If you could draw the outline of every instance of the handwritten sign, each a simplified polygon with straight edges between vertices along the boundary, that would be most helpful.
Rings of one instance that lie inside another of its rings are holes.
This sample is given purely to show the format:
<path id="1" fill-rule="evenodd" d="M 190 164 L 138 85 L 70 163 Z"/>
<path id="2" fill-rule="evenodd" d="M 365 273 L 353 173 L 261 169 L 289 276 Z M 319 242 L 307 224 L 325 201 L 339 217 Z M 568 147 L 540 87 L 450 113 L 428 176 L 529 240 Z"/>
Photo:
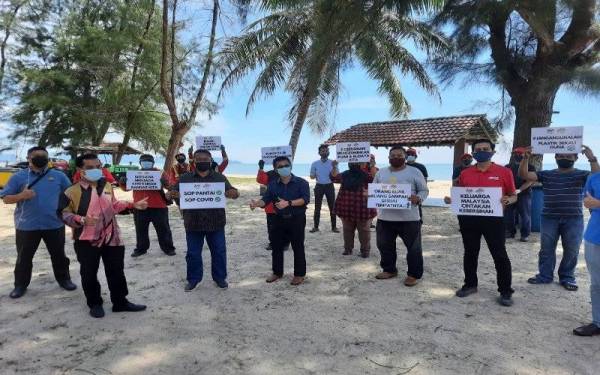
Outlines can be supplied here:
<path id="1" fill-rule="evenodd" d="M 583 131 L 582 125 L 577 127 L 556 127 L 534 128 L 532 130 L 531 143 L 533 154 L 557 153 L 562 154 L 569 154 L 580 153 L 582 149 Z"/>
<path id="2" fill-rule="evenodd" d="M 225 208 L 226 204 L 225 191 L 225 183 L 179 183 L 180 201 L 180 205 L 181 209 L 200 209 Z"/>
<path id="3" fill-rule="evenodd" d="M 219 136 L 197 136 L 196 139 L 196 145 L 197 149 L 204 149 L 210 151 L 219 151 L 221 148 L 221 137 Z"/>
<path id="4" fill-rule="evenodd" d="M 410 209 L 411 207 L 410 197 L 412 193 L 411 184 L 376 184 L 372 183 L 368 185 L 368 208 L 389 209 Z"/>
<path id="5" fill-rule="evenodd" d="M 266 147 L 262 147 L 261 150 L 262 160 L 266 163 L 272 163 L 274 159 L 280 156 L 292 157 L 292 149 L 290 145 L 284 145 L 286 146 Z"/>
<path id="6" fill-rule="evenodd" d="M 489 187 L 485 188 L 479 187 L 452 187 L 451 194 L 452 201 L 451 208 L 452 212 L 458 215 L 479 216 L 488 216 L 503 217 L 503 209 L 501 201 L 502 195 L 502 189 L 499 187 Z"/>
<path id="7" fill-rule="evenodd" d="M 161 179 L 161 171 L 141 171 L 127 171 L 126 174 L 127 181 L 126 182 L 126 188 L 129 190 L 159 190 L 162 188 L 160 179 Z"/>
<path id="8" fill-rule="evenodd" d="M 336 144 L 336 161 L 344 163 L 349 163 L 370 162 L 370 142 L 342 142 Z"/>

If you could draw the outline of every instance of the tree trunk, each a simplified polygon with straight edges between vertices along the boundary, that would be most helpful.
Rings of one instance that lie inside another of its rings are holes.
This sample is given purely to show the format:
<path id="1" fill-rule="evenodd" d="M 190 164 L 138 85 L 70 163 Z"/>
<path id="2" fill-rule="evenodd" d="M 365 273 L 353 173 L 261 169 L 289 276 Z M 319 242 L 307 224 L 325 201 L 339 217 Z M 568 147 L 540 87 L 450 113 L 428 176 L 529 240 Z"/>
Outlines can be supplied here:
<path id="1" fill-rule="evenodd" d="M 298 107 L 297 114 L 291 134 L 289 144 L 292 148 L 292 160 L 294 159 L 301 132 L 306 119 L 312 98 L 306 90 L 303 95 L 301 103 Z"/>
<path id="2" fill-rule="evenodd" d="M 184 124 L 179 124 L 173 126 L 169 140 L 165 156 L 165 163 L 163 169 L 166 172 L 174 163 L 175 156 L 179 150 L 181 146 L 183 139 L 185 135 L 189 129 Z"/>
<path id="3" fill-rule="evenodd" d="M 114 156 L 114 160 L 115 164 L 116 165 L 120 164 L 122 158 L 130 140 L 131 136 L 128 130 L 127 129 L 124 135 L 122 143 L 119 146 L 117 152 Z"/>
<path id="4" fill-rule="evenodd" d="M 554 101 L 559 88 L 554 88 L 550 89 L 546 88 L 542 89 L 536 87 L 529 90 L 518 97 L 512 99 L 512 103 L 515 109 L 515 114 L 516 118 L 514 132 L 513 147 L 525 147 L 531 145 L 531 129 L 538 127 L 550 127 L 552 120 Z M 531 163 L 539 170 L 542 166 L 543 156 L 534 156 Z"/>

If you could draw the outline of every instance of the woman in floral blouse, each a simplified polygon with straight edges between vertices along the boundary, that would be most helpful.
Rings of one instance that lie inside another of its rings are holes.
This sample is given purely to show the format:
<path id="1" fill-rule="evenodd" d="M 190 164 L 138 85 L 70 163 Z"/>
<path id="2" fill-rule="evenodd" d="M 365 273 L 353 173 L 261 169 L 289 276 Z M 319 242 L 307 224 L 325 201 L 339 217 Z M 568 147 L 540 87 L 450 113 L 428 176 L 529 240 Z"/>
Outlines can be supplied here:
<path id="1" fill-rule="evenodd" d="M 368 172 L 365 172 L 363 163 L 349 163 L 349 170 L 339 174 L 337 161 L 334 161 L 331 175 L 333 183 L 340 183 L 341 185 L 335 204 L 334 210 L 335 214 L 341 218 L 343 225 L 344 249 L 343 255 L 349 255 L 353 253 L 355 232 L 358 231 L 358 235 L 360 244 L 360 253 L 363 258 L 369 257 L 370 249 L 370 227 L 372 220 L 376 215 L 376 209 L 371 209 L 367 207 L 368 192 L 368 183 L 373 182 L 373 177 L 376 172 L 376 168 L 372 165 Z"/>

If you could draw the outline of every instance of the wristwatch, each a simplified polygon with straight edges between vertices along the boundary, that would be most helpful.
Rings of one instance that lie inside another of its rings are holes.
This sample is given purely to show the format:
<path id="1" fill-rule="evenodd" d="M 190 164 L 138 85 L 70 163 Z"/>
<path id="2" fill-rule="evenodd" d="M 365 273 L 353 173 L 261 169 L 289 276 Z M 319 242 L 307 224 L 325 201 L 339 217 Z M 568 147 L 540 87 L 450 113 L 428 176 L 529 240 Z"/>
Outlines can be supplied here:
<path id="1" fill-rule="evenodd" d="M 288 202 L 289 207 L 292 207 L 292 201 L 290 200 L 286 201 Z"/>

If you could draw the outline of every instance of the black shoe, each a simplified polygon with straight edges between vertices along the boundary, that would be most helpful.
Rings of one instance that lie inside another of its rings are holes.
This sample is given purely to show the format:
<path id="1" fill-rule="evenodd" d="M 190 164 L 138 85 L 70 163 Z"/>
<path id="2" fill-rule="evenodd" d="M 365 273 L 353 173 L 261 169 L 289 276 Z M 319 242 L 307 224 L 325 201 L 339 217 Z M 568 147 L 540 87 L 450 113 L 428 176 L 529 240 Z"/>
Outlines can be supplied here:
<path id="1" fill-rule="evenodd" d="M 332 228 L 331 232 L 332 231 L 334 233 L 340 233 L 340 230 L 337 228 Z"/>
<path id="2" fill-rule="evenodd" d="M 265 248 L 265 250 L 270 251 L 272 251 L 272 245 L 269 243 Z"/>
<path id="3" fill-rule="evenodd" d="M 509 307 L 513 305 L 513 301 L 511 295 L 509 294 L 503 294 L 499 296 L 497 300 L 500 305 Z"/>
<path id="4" fill-rule="evenodd" d="M 113 305 L 112 310 L 114 312 L 137 312 L 146 310 L 147 306 L 145 305 L 131 303 L 131 302 L 127 301 L 124 305 Z"/>
<path id="5" fill-rule="evenodd" d="M 215 281 L 215 282 L 219 288 L 223 289 L 227 289 L 228 287 L 228 282 L 225 280 L 221 280 L 219 281 Z"/>
<path id="6" fill-rule="evenodd" d="M 26 293 L 27 287 L 17 286 L 11 291 L 10 295 L 9 293 L 10 298 L 16 299 L 21 297 Z"/>
<path id="7" fill-rule="evenodd" d="M 313 228 L 308 232 L 313 233 L 319 232 L 319 229 L 315 227 L 316 228 Z"/>
<path id="8" fill-rule="evenodd" d="M 578 286 L 576 284 L 567 282 L 562 282 L 560 283 L 563 288 L 569 291 L 576 291 L 578 290 Z"/>
<path id="9" fill-rule="evenodd" d="M 463 287 L 455 292 L 456 296 L 462 298 L 466 297 L 472 294 L 477 293 L 477 287 L 469 287 L 463 286 Z"/>
<path id="10" fill-rule="evenodd" d="M 533 285 L 542 284 L 548 284 L 551 282 L 545 282 L 541 280 L 535 276 L 530 278 L 526 281 L 530 284 L 535 284 Z"/>
<path id="11" fill-rule="evenodd" d="M 510 239 L 515 238 L 515 234 L 509 233 L 505 233 L 505 237 L 506 239 Z"/>
<path id="12" fill-rule="evenodd" d="M 132 252 L 131 257 L 138 257 L 147 253 L 147 251 L 141 251 L 136 249 Z"/>
<path id="13" fill-rule="evenodd" d="M 593 323 L 587 325 L 579 327 L 573 330 L 573 334 L 577 336 L 593 336 L 600 335 L 600 327 Z"/>
<path id="14" fill-rule="evenodd" d="M 102 305 L 95 305 L 91 307 L 89 312 L 90 316 L 91 316 L 95 318 L 101 318 L 105 316 L 105 312 Z"/>
<path id="15" fill-rule="evenodd" d="M 169 251 L 165 251 L 164 253 L 168 256 L 175 256 L 176 254 L 175 250 L 171 250 Z"/>
<path id="16" fill-rule="evenodd" d="M 185 287 L 184 290 L 187 292 L 191 291 L 197 286 L 199 282 L 188 282 Z"/>
<path id="17" fill-rule="evenodd" d="M 527 237 L 522 237 L 518 240 L 521 242 L 529 242 L 529 238 Z"/>
<path id="18" fill-rule="evenodd" d="M 60 287 L 68 291 L 72 291 L 77 289 L 77 286 L 69 279 L 67 280 L 59 281 L 58 283 Z"/>

